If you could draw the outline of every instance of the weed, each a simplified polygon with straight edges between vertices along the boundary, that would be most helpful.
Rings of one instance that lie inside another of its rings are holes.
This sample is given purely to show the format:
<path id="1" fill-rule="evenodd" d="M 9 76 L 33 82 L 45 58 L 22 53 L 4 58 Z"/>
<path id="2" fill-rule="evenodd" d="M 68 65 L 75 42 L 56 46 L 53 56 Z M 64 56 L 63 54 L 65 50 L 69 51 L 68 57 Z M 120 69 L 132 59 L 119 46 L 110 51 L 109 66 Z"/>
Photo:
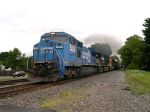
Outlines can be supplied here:
<path id="1" fill-rule="evenodd" d="M 134 94 L 150 94 L 150 72 L 148 72 L 140 70 L 128 70 L 124 72 L 127 74 L 126 75 L 126 79 L 128 83 L 130 86 L 131 92 Z"/>
<path id="2" fill-rule="evenodd" d="M 50 108 L 51 108 L 51 109 L 61 105 L 64 105 L 69 104 L 69 105 L 79 101 L 83 99 L 87 96 L 90 96 L 91 95 L 87 87 L 85 87 L 81 86 L 83 87 L 78 87 L 78 90 L 74 90 L 70 89 L 64 90 L 56 95 L 57 96 L 51 99 L 47 99 L 43 100 L 40 106 L 42 108 L 47 108 L 45 109 Z M 62 112 L 70 112 L 71 110 L 67 108 L 67 109 L 62 110 Z"/>

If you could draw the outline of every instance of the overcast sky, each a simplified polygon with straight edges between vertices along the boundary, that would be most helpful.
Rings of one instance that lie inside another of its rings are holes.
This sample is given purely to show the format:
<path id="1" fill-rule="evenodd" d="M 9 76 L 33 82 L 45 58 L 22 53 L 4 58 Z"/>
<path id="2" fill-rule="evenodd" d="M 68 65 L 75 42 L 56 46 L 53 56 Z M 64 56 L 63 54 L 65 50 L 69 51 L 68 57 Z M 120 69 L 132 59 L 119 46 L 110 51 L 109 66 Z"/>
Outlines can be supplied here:
<path id="1" fill-rule="evenodd" d="M 9 50 L 15 47 L 19 48 L 23 52 L 28 54 L 31 53 L 34 44 L 35 44 L 40 40 L 40 36 L 44 33 L 54 31 L 64 31 L 69 33 L 75 36 L 79 40 L 83 41 L 90 35 L 107 35 L 106 37 L 112 37 L 123 43 L 127 37 L 136 34 L 143 36 L 141 32 L 143 28 L 142 24 L 146 18 L 150 17 L 150 0 L 0 0 L 0 52 Z"/>

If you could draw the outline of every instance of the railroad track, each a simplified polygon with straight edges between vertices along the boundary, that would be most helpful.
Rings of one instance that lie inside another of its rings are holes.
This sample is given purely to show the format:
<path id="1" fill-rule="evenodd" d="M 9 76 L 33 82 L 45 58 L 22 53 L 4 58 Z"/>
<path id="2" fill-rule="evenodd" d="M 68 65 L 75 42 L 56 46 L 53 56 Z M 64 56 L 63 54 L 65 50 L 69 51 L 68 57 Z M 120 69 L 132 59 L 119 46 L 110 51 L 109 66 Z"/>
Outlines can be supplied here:
<path id="1" fill-rule="evenodd" d="M 0 86 L 7 85 L 13 85 L 17 83 L 26 82 L 30 81 L 27 79 L 19 79 L 17 80 L 10 80 L 4 81 L 0 81 Z"/>
<path id="2" fill-rule="evenodd" d="M 0 98 L 10 97 L 16 95 L 20 93 L 24 93 L 22 92 L 32 89 L 34 87 L 34 83 L 28 83 L 24 84 L 14 85 L 2 87 L 0 89 Z"/>
<path id="3" fill-rule="evenodd" d="M 57 82 L 50 83 L 34 82 L 29 82 L 22 84 L 8 86 L 4 87 L 0 87 L 0 98 L 3 99 L 9 97 L 15 96 L 21 94 L 27 93 L 29 92 L 38 90 L 52 87 L 63 84 L 75 81 L 88 77 L 94 76 L 95 75 L 90 75 L 88 76 L 80 77 L 69 79 L 64 80 Z"/>
<path id="4" fill-rule="evenodd" d="M 23 84 L 15 85 L 0 87 L 0 98 L 3 99 L 9 97 L 15 96 L 21 94 L 27 93 L 33 91 L 35 91 L 41 89 L 53 87 L 57 85 L 59 85 L 73 81 L 74 80 L 63 80 L 63 81 L 52 83 L 44 83 L 38 82 L 34 83 L 32 82 L 31 84 L 31 82 Z"/>

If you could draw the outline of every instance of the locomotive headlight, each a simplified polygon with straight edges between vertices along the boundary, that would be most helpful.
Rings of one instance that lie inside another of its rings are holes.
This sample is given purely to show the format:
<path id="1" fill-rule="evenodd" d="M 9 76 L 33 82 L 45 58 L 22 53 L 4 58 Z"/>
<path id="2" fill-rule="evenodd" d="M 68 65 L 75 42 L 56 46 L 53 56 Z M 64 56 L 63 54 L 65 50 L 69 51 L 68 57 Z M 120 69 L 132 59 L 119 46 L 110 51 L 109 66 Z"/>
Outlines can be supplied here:
<path id="1" fill-rule="evenodd" d="M 51 32 L 51 35 L 55 35 L 55 32 Z"/>
<path id="2" fill-rule="evenodd" d="M 38 50 L 38 47 L 34 47 L 34 50 Z"/>
<path id="3" fill-rule="evenodd" d="M 56 32 L 51 32 L 51 34 L 50 32 L 52 38 L 53 40 L 56 34 L 54 33 Z"/>

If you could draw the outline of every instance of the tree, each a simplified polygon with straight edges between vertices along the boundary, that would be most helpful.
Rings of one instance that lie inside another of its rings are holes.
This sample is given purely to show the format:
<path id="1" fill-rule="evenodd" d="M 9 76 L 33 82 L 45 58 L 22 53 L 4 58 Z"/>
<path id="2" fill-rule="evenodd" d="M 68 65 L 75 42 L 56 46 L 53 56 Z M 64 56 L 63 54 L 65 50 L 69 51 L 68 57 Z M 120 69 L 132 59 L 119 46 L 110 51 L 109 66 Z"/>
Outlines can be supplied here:
<path id="1" fill-rule="evenodd" d="M 10 62 L 9 63 L 11 68 L 17 70 L 21 67 L 19 65 L 22 63 L 20 62 L 21 56 L 21 52 L 18 48 L 14 48 L 12 52 L 10 49 L 9 54 L 9 55 L 11 59 L 9 60 Z"/>
<path id="2" fill-rule="evenodd" d="M 143 60 L 144 54 L 143 56 L 143 51 L 145 47 L 145 44 L 143 40 L 140 36 L 136 35 L 134 35 L 128 38 L 127 39 L 124 46 L 123 46 L 119 49 L 119 53 L 121 56 L 122 62 L 125 66 L 127 68 L 139 69 L 143 69 Z"/>
<path id="3" fill-rule="evenodd" d="M 145 37 L 144 38 L 146 44 L 144 52 L 143 52 L 145 57 L 143 61 L 144 61 L 145 68 L 146 70 L 150 70 L 150 57 L 149 59 L 150 55 L 150 18 L 148 18 L 144 21 L 146 22 L 142 25 L 146 28 L 143 30 L 142 31 Z"/>
<path id="4" fill-rule="evenodd" d="M 2 61 L 0 61 L 0 71 L 2 68 Z"/>
<path id="5" fill-rule="evenodd" d="M 25 54 L 22 54 L 20 50 L 17 48 L 13 48 L 15 49 L 8 51 L 10 52 L 4 52 L 0 53 L 0 61 L 4 66 L 5 64 L 6 68 L 10 68 L 9 67 L 14 70 L 26 70 L 27 61 L 27 57 L 26 59 Z"/>
<path id="6" fill-rule="evenodd" d="M 144 38 L 145 42 L 148 44 L 150 44 L 150 18 L 146 18 L 148 19 L 145 19 L 145 23 L 142 25 L 146 28 L 143 30 L 142 31 L 145 37 Z"/>
<path id="7" fill-rule="evenodd" d="M 3 52 L 1 53 L 0 54 L 0 58 L 1 64 L 5 65 L 5 68 L 9 68 L 10 64 L 9 61 L 10 59 L 9 52 Z"/>
<path id="8" fill-rule="evenodd" d="M 132 52 L 128 46 L 126 45 L 124 46 L 123 46 L 119 49 L 119 53 L 121 56 L 122 63 L 125 65 L 125 68 L 131 63 L 132 59 Z"/>

